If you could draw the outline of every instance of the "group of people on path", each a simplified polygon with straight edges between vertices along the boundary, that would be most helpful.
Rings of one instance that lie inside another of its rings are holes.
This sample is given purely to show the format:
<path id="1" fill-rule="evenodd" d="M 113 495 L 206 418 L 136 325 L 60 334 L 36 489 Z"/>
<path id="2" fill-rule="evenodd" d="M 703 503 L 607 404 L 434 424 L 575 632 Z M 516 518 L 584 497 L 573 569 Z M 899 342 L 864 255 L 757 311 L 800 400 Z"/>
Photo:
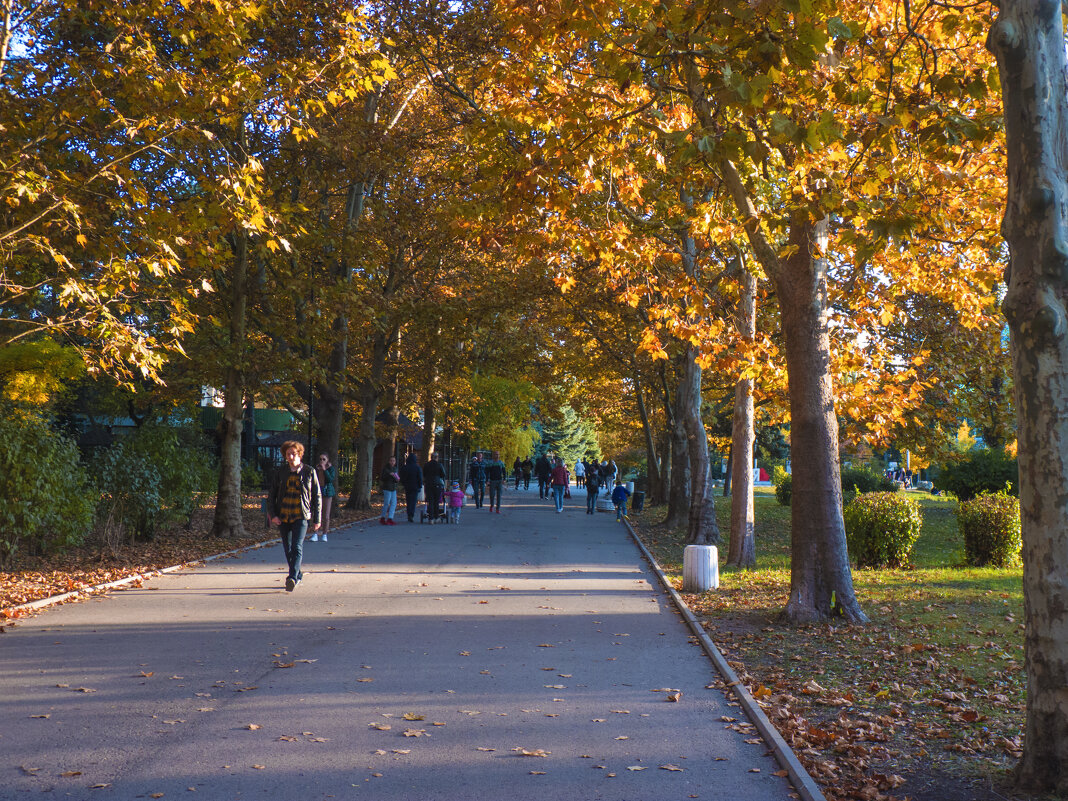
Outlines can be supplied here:
<path id="1" fill-rule="evenodd" d="M 312 533 L 311 541 L 328 541 L 329 520 L 336 491 L 337 473 L 327 454 L 321 454 L 316 467 L 303 463 L 304 445 L 296 441 L 286 441 L 282 446 L 284 464 L 275 474 L 266 500 L 271 524 L 278 526 L 288 567 L 286 591 L 292 592 L 302 581 L 303 544 L 308 533 Z M 426 515 L 432 523 L 447 516 L 449 522 L 458 523 L 466 494 L 457 480 L 446 487 L 446 472 L 433 452 L 421 467 L 415 454 L 410 453 L 403 466 L 398 466 L 396 457 L 391 455 L 378 477 L 382 493 L 381 525 L 395 525 L 399 487 L 404 487 L 408 522 L 414 522 L 421 490 L 426 503 Z M 513 469 L 516 490 L 523 479 L 525 488 L 529 488 L 531 475 L 537 476 L 540 499 L 553 498 L 557 513 L 562 513 L 565 494 L 570 495 L 570 472 L 562 459 L 549 453 L 540 455 L 536 461 L 516 459 Z M 611 488 L 618 521 L 626 516 L 629 493 L 619 477 L 615 461 L 589 462 L 578 460 L 575 466 L 576 485 L 587 489 L 587 513 L 593 514 L 601 487 Z M 509 473 L 496 450 L 488 460 L 477 451 L 468 466 L 467 483 L 476 509 L 484 508 L 488 487 L 490 512 L 500 514 L 502 490 Z"/>

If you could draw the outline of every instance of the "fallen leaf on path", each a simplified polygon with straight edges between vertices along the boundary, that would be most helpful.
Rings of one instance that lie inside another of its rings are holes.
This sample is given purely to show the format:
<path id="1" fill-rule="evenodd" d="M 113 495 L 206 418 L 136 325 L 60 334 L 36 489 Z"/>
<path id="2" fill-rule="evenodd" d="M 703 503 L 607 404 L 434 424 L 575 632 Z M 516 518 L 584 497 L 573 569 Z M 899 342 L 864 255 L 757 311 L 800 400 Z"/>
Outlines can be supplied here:
<path id="1" fill-rule="evenodd" d="M 678 772 L 684 771 L 681 767 L 673 764 L 660 765 L 660 769 L 669 771 Z"/>
<path id="2" fill-rule="evenodd" d="M 248 724 L 243 728 L 249 729 L 247 730 L 254 731 L 258 730 L 262 727 L 261 726 L 257 724 L 250 724 L 252 723 Z"/>
<path id="3" fill-rule="evenodd" d="M 528 749 L 517 747 L 512 749 L 512 751 L 518 753 L 519 756 L 530 757 L 548 757 L 551 753 L 551 751 L 547 751 L 543 749 Z"/>
<path id="4" fill-rule="evenodd" d="M 50 718 L 50 714 L 40 714 L 38 715 L 34 715 L 28 716 L 32 719 L 48 719 Z"/>

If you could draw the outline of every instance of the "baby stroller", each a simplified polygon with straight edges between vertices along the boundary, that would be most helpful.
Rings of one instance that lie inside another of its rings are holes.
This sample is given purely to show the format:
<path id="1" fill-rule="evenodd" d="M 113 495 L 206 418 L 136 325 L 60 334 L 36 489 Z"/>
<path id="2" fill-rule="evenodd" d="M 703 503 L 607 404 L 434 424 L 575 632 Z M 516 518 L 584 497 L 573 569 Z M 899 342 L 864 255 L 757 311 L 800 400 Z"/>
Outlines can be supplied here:
<path id="1" fill-rule="evenodd" d="M 445 504 L 445 489 L 444 484 L 440 484 L 432 490 L 437 495 L 437 501 L 436 505 L 431 503 L 431 498 L 427 489 L 424 489 L 424 494 L 425 502 L 424 507 L 420 512 L 420 524 L 429 521 L 432 525 L 436 522 L 443 522 L 448 523 L 448 516 Z"/>

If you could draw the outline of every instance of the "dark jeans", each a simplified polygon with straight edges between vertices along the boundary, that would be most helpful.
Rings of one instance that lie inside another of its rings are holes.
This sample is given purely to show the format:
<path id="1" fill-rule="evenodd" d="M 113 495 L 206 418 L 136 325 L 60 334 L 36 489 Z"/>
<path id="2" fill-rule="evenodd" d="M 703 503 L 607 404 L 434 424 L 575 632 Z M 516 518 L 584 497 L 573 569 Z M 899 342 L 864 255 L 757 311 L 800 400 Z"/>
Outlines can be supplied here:
<path id="1" fill-rule="evenodd" d="M 598 495 L 598 488 L 591 489 L 587 488 L 587 513 L 594 513 L 596 510 L 596 502 Z"/>
<path id="2" fill-rule="evenodd" d="M 302 560 L 303 542 L 309 526 L 309 520 L 304 519 L 292 522 L 282 522 L 279 527 L 283 547 L 289 568 L 288 577 L 298 581 L 302 579 Z"/>
<path id="3" fill-rule="evenodd" d="M 490 502 L 490 507 L 493 508 L 495 503 L 498 510 L 500 509 L 502 490 L 504 480 L 489 480 Z"/>
<path id="4" fill-rule="evenodd" d="M 515 490 L 518 490 L 520 486 L 521 474 L 517 472 L 514 475 L 514 484 Z"/>
<path id="5" fill-rule="evenodd" d="M 408 522 L 414 521 L 415 516 L 418 504 L 418 495 L 419 489 L 416 487 L 405 487 L 405 499 Z"/>
<path id="6" fill-rule="evenodd" d="M 482 508 L 485 495 L 485 481 L 472 482 L 473 494 L 473 498 L 476 508 Z"/>
<path id="7" fill-rule="evenodd" d="M 441 500 L 442 490 L 441 486 L 435 485 L 426 485 L 424 488 L 428 517 L 433 520 L 439 517 L 441 513 Z"/>
<path id="8" fill-rule="evenodd" d="M 539 498 L 549 498 L 548 480 L 547 477 L 538 476 L 539 492 Z"/>

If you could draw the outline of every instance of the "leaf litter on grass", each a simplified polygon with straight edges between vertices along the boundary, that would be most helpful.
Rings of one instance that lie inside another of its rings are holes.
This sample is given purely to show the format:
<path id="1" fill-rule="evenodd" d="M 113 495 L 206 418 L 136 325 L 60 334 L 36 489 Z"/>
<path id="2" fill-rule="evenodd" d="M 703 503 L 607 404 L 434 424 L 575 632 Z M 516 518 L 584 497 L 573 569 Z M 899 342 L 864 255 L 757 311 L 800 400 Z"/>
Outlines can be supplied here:
<path id="1" fill-rule="evenodd" d="M 757 498 L 758 568 L 751 571 L 724 570 L 719 590 L 683 596 L 717 646 L 830 799 L 893 799 L 913 797 L 912 784 L 932 784 L 931 776 L 966 789 L 951 792 L 948 786 L 927 797 L 997 798 L 995 793 L 978 785 L 1005 784 L 1008 769 L 1019 756 L 1024 691 L 1022 671 L 1022 591 L 1019 571 L 959 568 L 945 562 L 959 552 L 944 501 L 924 505 L 925 514 L 933 510 L 935 524 L 917 542 L 913 570 L 853 570 L 857 594 L 873 622 L 865 627 L 840 624 L 792 628 L 776 622 L 789 594 L 789 509 L 771 507 L 771 524 L 761 528 L 761 517 L 775 501 Z M 681 586 L 682 537 L 650 521 L 650 512 L 635 518 L 636 529 L 678 590 Z M 721 528 L 729 532 L 729 504 L 718 504 Z"/>

